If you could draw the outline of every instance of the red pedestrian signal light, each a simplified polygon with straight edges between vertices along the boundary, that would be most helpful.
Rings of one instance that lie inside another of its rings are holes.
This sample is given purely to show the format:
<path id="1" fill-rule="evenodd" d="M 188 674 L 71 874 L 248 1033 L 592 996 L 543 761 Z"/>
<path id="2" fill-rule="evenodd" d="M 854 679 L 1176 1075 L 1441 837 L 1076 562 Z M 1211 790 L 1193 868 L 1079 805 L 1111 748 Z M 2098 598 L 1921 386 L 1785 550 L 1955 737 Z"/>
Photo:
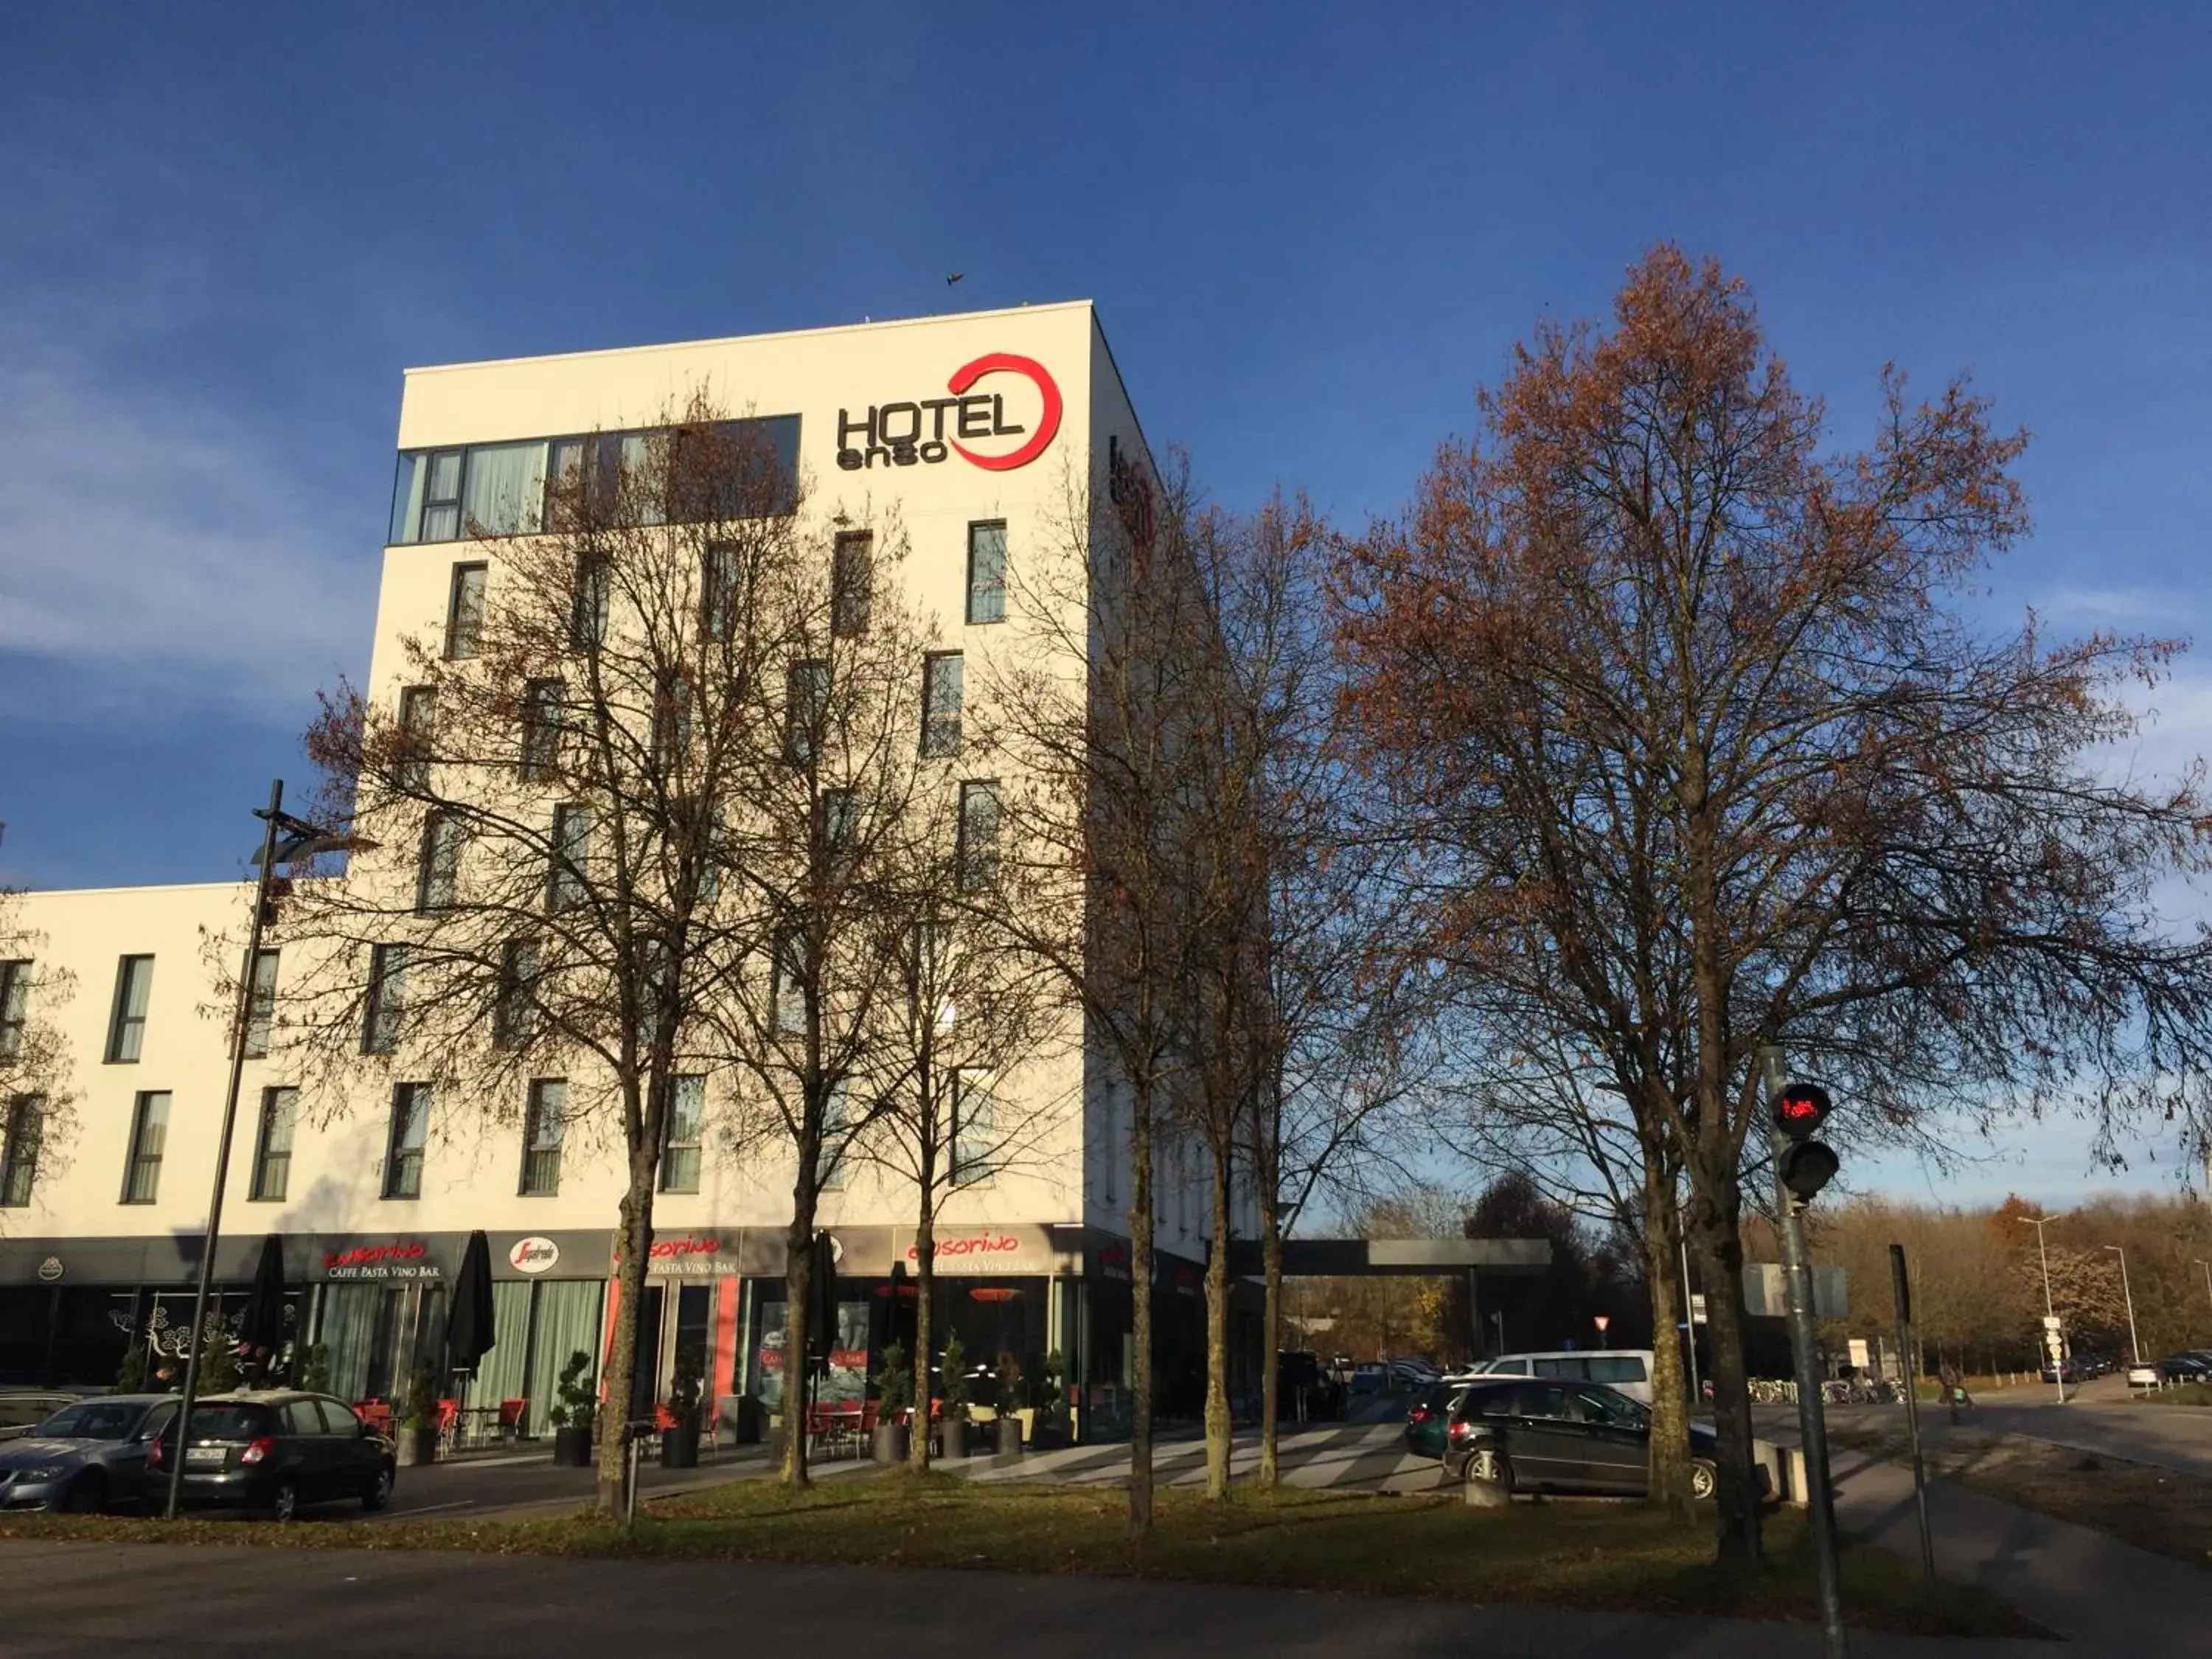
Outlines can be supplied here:
<path id="1" fill-rule="evenodd" d="M 1832 1109 L 1828 1091 L 1815 1083 L 1800 1082 L 1788 1085 L 1776 1098 L 1772 1110 L 1777 1128 L 1794 1140 L 1802 1141 L 1816 1131 Z"/>

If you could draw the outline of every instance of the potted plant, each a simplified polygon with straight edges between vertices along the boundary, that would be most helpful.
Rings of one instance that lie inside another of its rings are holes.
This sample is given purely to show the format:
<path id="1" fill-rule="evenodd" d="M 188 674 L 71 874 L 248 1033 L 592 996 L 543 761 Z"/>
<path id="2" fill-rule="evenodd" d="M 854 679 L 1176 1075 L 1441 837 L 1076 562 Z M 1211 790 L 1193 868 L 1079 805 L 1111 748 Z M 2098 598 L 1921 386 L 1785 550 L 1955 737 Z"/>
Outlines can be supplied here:
<path id="1" fill-rule="evenodd" d="M 905 1462 L 907 1455 L 907 1427 L 902 1419 L 911 1403 L 912 1387 L 908 1362 L 902 1345 L 895 1340 L 885 1346 L 882 1354 L 883 1367 L 874 1378 L 878 1391 L 878 1415 L 872 1436 L 871 1454 L 874 1462 L 892 1467 Z"/>
<path id="2" fill-rule="evenodd" d="M 137 1394 L 145 1390 L 148 1384 L 149 1358 L 146 1345 L 134 1340 L 126 1349 L 120 1361 L 112 1392 L 125 1395 Z"/>
<path id="3" fill-rule="evenodd" d="M 437 1417 L 439 1404 L 436 1375 L 431 1360 L 427 1356 L 417 1360 L 410 1373 L 402 1406 L 395 1458 L 399 1466 L 426 1465 L 434 1461 L 438 1431 Z"/>
<path id="4" fill-rule="evenodd" d="M 701 1431 L 700 1411 L 702 1376 L 700 1352 L 685 1344 L 678 1347 L 666 1408 L 672 1425 L 661 1431 L 661 1462 L 664 1468 L 689 1468 L 697 1465 Z"/>
<path id="5" fill-rule="evenodd" d="M 557 1467 L 586 1468 L 591 1463 L 596 1402 L 595 1382 L 589 1376 L 592 1358 L 586 1351 L 574 1351 L 561 1372 L 556 1387 L 556 1400 L 547 1414 L 554 1428 L 554 1462 Z"/>
<path id="6" fill-rule="evenodd" d="M 329 1352 L 326 1345 L 317 1343 L 307 1346 L 301 1357 L 299 1387 L 306 1392 L 325 1395 L 331 1391 Z"/>
<path id="7" fill-rule="evenodd" d="M 941 1364 L 941 1391 L 943 1418 L 943 1456 L 963 1460 L 969 1455 L 967 1425 L 969 1409 L 969 1388 L 964 1369 L 964 1352 L 957 1334 L 948 1335 Z"/>
<path id="8" fill-rule="evenodd" d="M 1018 1456 L 1023 1449 L 1023 1426 L 1018 1413 L 1021 1396 L 1022 1367 L 1011 1352 L 1003 1352 L 999 1355 L 997 1369 L 998 1378 L 996 1431 L 996 1447 L 999 1456 Z"/>
<path id="9" fill-rule="evenodd" d="M 1032 1440 L 1041 1446 L 1060 1446 L 1068 1443 L 1064 1359 L 1056 1347 L 1047 1353 L 1032 1401 L 1036 1412 Z"/>

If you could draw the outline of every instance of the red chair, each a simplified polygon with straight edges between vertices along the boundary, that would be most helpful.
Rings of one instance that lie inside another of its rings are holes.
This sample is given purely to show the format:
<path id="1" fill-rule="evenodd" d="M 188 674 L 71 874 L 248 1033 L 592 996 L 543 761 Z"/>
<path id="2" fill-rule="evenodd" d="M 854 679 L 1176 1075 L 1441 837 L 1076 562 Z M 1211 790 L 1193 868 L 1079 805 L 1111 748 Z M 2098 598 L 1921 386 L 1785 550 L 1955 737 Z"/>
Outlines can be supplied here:
<path id="1" fill-rule="evenodd" d="M 359 1418 L 379 1433 L 389 1437 L 392 1427 L 392 1410 L 389 1403 L 374 1400 L 357 1402 L 353 1408 Z"/>
<path id="2" fill-rule="evenodd" d="M 518 1398 L 503 1401 L 500 1405 L 498 1421 L 499 1431 L 503 1440 L 511 1444 L 520 1438 L 527 1411 L 527 1399 Z"/>
<path id="3" fill-rule="evenodd" d="M 459 1406 L 457 1399 L 441 1399 L 437 1403 L 434 1424 L 437 1438 L 437 1456 L 442 1459 L 449 1455 L 453 1449 L 455 1433 L 459 1419 Z"/>

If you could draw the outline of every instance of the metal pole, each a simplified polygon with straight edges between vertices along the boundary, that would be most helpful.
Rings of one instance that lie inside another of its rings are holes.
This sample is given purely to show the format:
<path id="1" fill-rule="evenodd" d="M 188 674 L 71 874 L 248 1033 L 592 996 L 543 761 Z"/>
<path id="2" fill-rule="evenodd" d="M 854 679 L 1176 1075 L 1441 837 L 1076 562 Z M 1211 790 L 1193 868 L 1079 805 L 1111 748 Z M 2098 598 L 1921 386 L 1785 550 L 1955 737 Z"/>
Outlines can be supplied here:
<path id="1" fill-rule="evenodd" d="M 1798 1411 L 1808 1488 L 1807 1504 L 1814 1548 L 1826 1651 L 1830 1659 L 1847 1659 L 1848 1644 L 1842 1610 L 1837 1535 L 1820 1377 L 1819 1374 L 1810 1274 L 1800 1204 L 1779 1181 L 1779 1155 L 1788 1139 L 1776 1130 L 1769 1136 L 1777 1163 L 1776 1188 L 1784 1261 L 1786 1307 L 1798 1395 Z M 1760 1053 L 1767 1104 L 1771 1111 L 1789 1080 L 1780 1049 L 1766 1047 Z"/>
<path id="2" fill-rule="evenodd" d="M 2141 1366 L 2142 1359 L 2125 1261 L 2124 1248 L 2118 1245 L 2106 1247 L 2118 1255 L 2123 1281 L 2124 1293 L 2129 1322 L 2133 1365 Z"/>
<path id="3" fill-rule="evenodd" d="M 2193 1263 L 2203 1268 L 2209 1304 L 2212 1304 L 2212 1261 L 2198 1259 Z"/>
<path id="4" fill-rule="evenodd" d="M 2045 1350 L 2051 1358 L 2057 1392 L 2057 1404 L 2065 1404 L 2063 1373 L 2064 1357 L 2063 1345 L 2055 1340 L 2057 1328 L 2051 1321 L 2057 1319 L 2051 1295 L 2044 1229 L 2054 1217 L 2039 1219 L 2021 1218 L 2035 1227 L 2038 1236 L 2039 1260 L 2046 1303 Z"/>
<path id="5" fill-rule="evenodd" d="M 1905 1370 L 1905 1395 L 1923 1572 L 1931 1584 L 1936 1577 L 1926 1493 L 1926 1480 L 1917 1405 L 1917 1377 L 1911 1373 L 1912 1322 L 1905 1252 L 1901 1243 L 1893 1243 L 1890 1248 L 1894 1304 L 1901 1369 Z"/>
<path id="6" fill-rule="evenodd" d="M 263 933 L 263 917 L 268 902 L 282 804 L 283 783 L 281 778 L 272 782 L 232 1036 L 229 1073 L 205 1233 L 198 1271 L 193 1316 L 177 1422 L 177 1452 L 170 1469 L 164 1516 L 173 1520 L 179 1512 L 189 1419 L 196 1400 L 201 1352 L 205 1338 L 207 1310 L 241 1081 L 254 972 Z"/>
<path id="7" fill-rule="evenodd" d="M 1685 1346 L 1688 1359 L 1692 1411 L 1702 1406 L 1702 1388 L 1697 1358 L 1694 1303 L 1691 1283 L 1686 1237 L 1677 1237 L 1680 1258 L 1684 1312 Z"/>

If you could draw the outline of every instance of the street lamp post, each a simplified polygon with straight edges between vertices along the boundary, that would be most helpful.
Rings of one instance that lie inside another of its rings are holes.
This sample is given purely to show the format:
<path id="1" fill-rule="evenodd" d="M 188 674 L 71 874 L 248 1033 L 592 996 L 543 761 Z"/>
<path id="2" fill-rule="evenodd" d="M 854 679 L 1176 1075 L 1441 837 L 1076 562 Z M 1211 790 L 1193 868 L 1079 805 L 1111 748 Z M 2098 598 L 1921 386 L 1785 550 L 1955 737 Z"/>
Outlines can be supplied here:
<path id="1" fill-rule="evenodd" d="M 2039 1218 L 2015 1217 L 2016 1221 L 2034 1226 L 2037 1231 L 2039 1260 L 2046 1305 L 2046 1350 L 2050 1355 L 2057 1386 L 2058 1404 L 2065 1403 L 2063 1347 L 2055 1339 L 2058 1328 L 2052 1300 L 2044 1229 L 2052 1221 L 2063 1218 L 2063 1215 Z"/>
<path id="2" fill-rule="evenodd" d="M 2138 1336 L 2125 1261 L 2124 1246 L 2108 1244 L 2106 1249 L 2118 1255 L 2119 1258 L 2124 1298 L 2129 1321 L 2133 1364 L 2139 1367 L 2142 1363 L 2142 1355 Z"/>
<path id="3" fill-rule="evenodd" d="M 276 866 L 320 852 L 368 844 L 339 839 L 282 811 L 283 781 L 273 780 L 268 807 L 255 811 L 265 825 L 231 1036 L 230 1066 L 207 1223 L 201 1253 L 177 1425 L 177 1452 L 171 1464 L 164 1514 L 175 1519 L 179 1506 L 186 1436 L 196 1397 L 228 1170 L 233 1144 L 255 975 Z"/>
<path id="4" fill-rule="evenodd" d="M 2203 1259 L 2197 1259 L 2192 1263 L 2203 1269 L 2209 1303 L 2212 1303 L 2212 1261 Z"/>

